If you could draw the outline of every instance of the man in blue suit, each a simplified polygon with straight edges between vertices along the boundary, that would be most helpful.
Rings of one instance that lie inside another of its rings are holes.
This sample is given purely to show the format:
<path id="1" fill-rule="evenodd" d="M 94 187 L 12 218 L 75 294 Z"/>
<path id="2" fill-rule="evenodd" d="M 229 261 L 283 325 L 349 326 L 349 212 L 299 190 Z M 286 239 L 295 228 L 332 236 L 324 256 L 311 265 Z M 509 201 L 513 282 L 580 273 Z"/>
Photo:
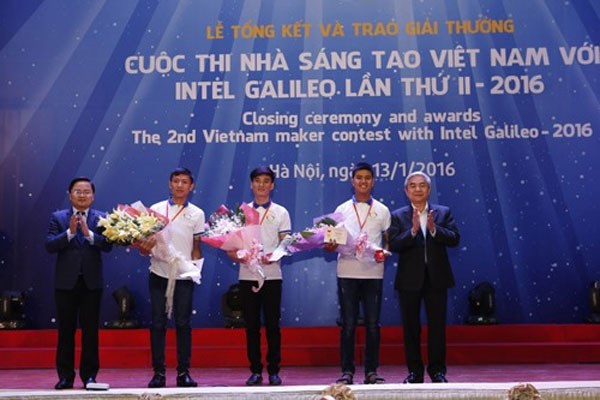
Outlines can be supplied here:
<path id="1" fill-rule="evenodd" d="M 84 386 L 95 381 L 99 366 L 98 332 L 100 307 L 103 284 L 103 277 L 101 252 L 108 252 L 113 247 L 106 240 L 97 226 L 99 219 L 104 214 L 90 207 L 94 199 L 95 187 L 89 178 L 79 177 L 72 180 L 68 188 L 71 207 L 51 214 L 46 243 L 47 252 L 57 254 L 55 273 L 55 297 L 58 325 L 58 337 L 56 363 L 59 380 L 54 388 L 58 390 L 72 388 L 75 377 L 75 333 L 79 322 L 82 334 L 80 369 L 79 374 Z"/>
<path id="2" fill-rule="evenodd" d="M 446 248 L 459 245 L 460 234 L 449 207 L 428 203 L 431 187 L 431 179 L 423 172 L 415 172 L 408 175 L 405 181 L 405 193 L 412 204 L 393 211 L 390 229 L 388 230 L 390 250 L 399 254 L 395 286 L 398 291 L 403 324 L 405 356 L 409 374 L 403 383 L 424 383 L 424 367 L 420 346 L 421 324 L 420 318 L 421 302 L 424 302 L 427 319 L 428 333 L 427 342 L 429 363 L 426 371 L 434 383 L 446 382 L 446 332 L 447 292 L 455 283 Z"/>

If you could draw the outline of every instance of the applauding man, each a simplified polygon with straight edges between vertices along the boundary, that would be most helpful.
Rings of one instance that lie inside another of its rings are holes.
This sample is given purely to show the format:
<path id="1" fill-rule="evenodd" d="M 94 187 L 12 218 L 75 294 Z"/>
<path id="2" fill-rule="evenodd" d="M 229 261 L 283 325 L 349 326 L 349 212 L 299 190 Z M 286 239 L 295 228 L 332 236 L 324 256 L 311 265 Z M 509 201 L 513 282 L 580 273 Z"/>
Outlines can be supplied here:
<path id="1" fill-rule="evenodd" d="M 58 338 L 56 364 L 59 380 L 55 386 L 57 390 L 72 388 L 75 377 L 74 361 L 75 355 L 75 334 L 79 322 L 81 329 L 81 357 L 79 374 L 84 386 L 95 381 L 99 368 L 98 327 L 103 284 L 103 266 L 101 252 L 109 252 L 112 247 L 105 239 L 97 225 L 103 213 L 90 207 L 94 199 L 95 187 L 88 177 L 80 177 L 72 180 L 67 190 L 72 207 L 52 213 L 47 235 L 46 248 L 48 252 L 57 254 L 55 273 L 55 296 L 58 326 Z"/>
<path id="2" fill-rule="evenodd" d="M 395 287 L 398 291 L 403 324 L 405 356 L 409 374 L 403 383 L 424 383 L 424 368 L 420 347 L 421 325 L 420 318 L 421 302 L 424 302 L 427 319 L 428 333 L 427 343 L 429 364 L 427 370 L 432 382 L 436 383 L 446 382 L 446 336 L 447 290 L 454 286 L 454 279 L 447 252 L 447 247 L 456 247 L 461 237 L 449 207 L 428 203 L 431 190 L 431 179 L 420 171 L 408 175 L 405 181 L 405 192 L 411 204 L 393 212 L 391 226 L 389 230 L 390 250 L 399 254 L 398 266 L 395 283 Z"/>

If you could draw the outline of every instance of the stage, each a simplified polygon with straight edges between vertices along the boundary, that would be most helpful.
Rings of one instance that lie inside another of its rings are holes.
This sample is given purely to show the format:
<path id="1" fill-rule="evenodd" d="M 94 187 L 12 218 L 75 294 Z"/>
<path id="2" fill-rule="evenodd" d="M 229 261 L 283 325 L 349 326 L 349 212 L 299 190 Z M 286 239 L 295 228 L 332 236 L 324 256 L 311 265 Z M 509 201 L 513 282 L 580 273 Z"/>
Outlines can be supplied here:
<path id="1" fill-rule="evenodd" d="M 193 329 L 194 342 L 191 375 L 200 385 L 196 388 L 176 388 L 175 383 L 175 342 L 172 328 L 167 333 L 167 387 L 163 389 L 148 389 L 147 384 L 152 375 L 148 329 L 100 330 L 101 368 L 96 381 L 110 384 L 109 391 L 85 391 L 77 379 L 73 390 L 57 391 L 53 389 L 57 379 L 54 365 L 56 330 L 17 330 L 0 332 L 0 399 L 77 399 L 81 398 L 116 399 L 144 398 L 203 399 L 320 399 L 320 393 L 339 377 L 339 327 L 283 327 L 282 376 L 283 386 L 245 387 L 245 381 L 249 375 L 245 353 L 244 331 L 240 329 Z M 591 324 L 531 325 L 448 326 L 448 384 L 431 384 L 405 385 L 401 383 L 407 375 L 401 341 L 402 333 L 400 327 L 383 327 L 379 373 L 387 380 L 384 385 L 362 385 L 364 352 L 364 329 L 357 330 L 355 385 L 351 386 L 358 399 L 504 399 L 509 388 L 519 383 L 533 383 L 546 399 L 600 399 L 600 345 L 599 326 Z"/>
<path id="2" fill-rule="evenodd" d="M 321 392 L 339 376 L 338 367 L 284 367 L 281 372 L 284 385 L 277 387 L 265 385 L 258 387 L 247 387 L 243 384 L 249 373 L 246 368 L 195 368 L 190 372 L 199 385 L 195 388 L 175 388 L 175 371 L 169 371 L 167 378 L 167 387 L 162 389 L 147 389 L 146 385 L 151 376 L 151 371 L 145 368 L 121 369 L 101 369 L 97 381 L 111 384 L 108 391 L 84 391 L 80 382 L 76 380 L 74 389 L 59 391 L 53 389 L 56 379 L 55 371 L 51 369 L 0 370 L 1 388 L 0 399 L 133 399 L 137 398 L 150 399 L 283 399 L 320 399 Z M 504 399 L 509 388 L 519 383 L 532 383 L 540 392 L 544 399 L 600 399 L 600 363 L 590 364 L 527 364 L 493 365 L 450 365 L 448 372 L 450 383 L 444 384 L 427 383 L 415 385 L 400 384 L 406 374 L 405 367 L 387 365 L 380 367 L 380 374 L 386 378 L 386 385 L 365 385 L 360 382 L 350 386 L 358 399 Z M 360 378 L 363 374 L 359 367 L 356 377 Z"/>

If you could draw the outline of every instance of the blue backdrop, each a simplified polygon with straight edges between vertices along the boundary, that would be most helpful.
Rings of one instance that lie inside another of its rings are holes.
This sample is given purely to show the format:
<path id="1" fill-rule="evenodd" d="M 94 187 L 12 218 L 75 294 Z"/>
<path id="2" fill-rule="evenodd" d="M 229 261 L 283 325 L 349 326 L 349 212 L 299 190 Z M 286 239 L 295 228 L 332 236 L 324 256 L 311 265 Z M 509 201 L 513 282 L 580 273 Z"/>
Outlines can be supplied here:
<path id="1" fill-rule="evenodd" d="M 251 198 L 248 173 L 255 165 L 270 164 L 278 174 L 274 199 L 290 210 L 294 231 L 310 225 L 313 217 L 329 212 L 352 194 L 347 171 L 355 161 L 373 162 L 378 175 L 374 194 L 392 210 L 406 204 L 402 182 L 409 171 L 423 170 L 433 177 L 432 201 L 451 206 L 463 236 L 459 247 L 450 251 L 458 285 L 450 291 L 449 323 L 463 324 L 468 314 L 467 292 L 477 283 L 490 280 L 497 289 L 497 318 L 504 323 L 582 323 L 589 312 L 588 291 L 591 282 L 600 278 L 599 219 L 600 178 L 600 74 L 600 3 L 592 0 L 550 1 L 493 0 L 441 1 L 380 0 L 229 1 L 33 0 L 0 1 L 0 290 L 22 290 L 27 294 L 26 319 L 31 328 L 55 327 L 52 278 L 55 258 L 43 251 L 48 218 L 53 209 L 68 207 L 67 184 L 73 176 L 89 175 L 97 185 L 95 207 L 108 211 L 117 204 L 140 200 L 149 205 L 168 196 L 168 174 L 175 166 L 186 166 L 196 174 L 197 184 L 192 200 L 209 214 L 221 204 L 233 205 Z M 334 258 L 317 251 L 287 258 L 284 265 L 283 326 L 334 325 L 338 313 Z M 147 260 L 127 249 L 117 247 L 107 256 L 102 321 L 116 319 L 117 309 L 110 293 L 124 284 L 135 294 L 137 318 L 148 323 Z M 220 251 L 204 246 L 206 260 L 202 283 L 195 292 L 193 325 L 197 327 L 222 326 L 220 297 L 237 278 L 237 268 Z M 399 324 L 400 316 L 392 283 L 397 263 L 392 258 L 386 264 L 382 320 L 385 325 Z"/>

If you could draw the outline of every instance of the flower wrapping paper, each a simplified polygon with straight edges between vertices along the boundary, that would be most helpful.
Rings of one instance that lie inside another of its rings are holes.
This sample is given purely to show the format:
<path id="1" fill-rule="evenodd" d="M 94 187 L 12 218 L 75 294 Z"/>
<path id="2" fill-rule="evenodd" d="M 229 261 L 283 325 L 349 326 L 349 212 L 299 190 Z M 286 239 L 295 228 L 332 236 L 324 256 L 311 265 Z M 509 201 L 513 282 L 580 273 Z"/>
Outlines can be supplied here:
<path id="1" fill-rule="evenodd" d="M 259 222 L 259 215 L 257 211 L 246 203 L 242 203 L 235 213 L 222 204 L 209 218 L 208 225 L 201 240 L 209 245 L 224 251 L 237 251 L 236 256 L 243 260 L 244 264 L 256 277 L 259 285 L 256 291 L 260 290 L 266 278 L 264 271 L 261 265 L 264 255 L 261 240 L 261 228 Z"/>

